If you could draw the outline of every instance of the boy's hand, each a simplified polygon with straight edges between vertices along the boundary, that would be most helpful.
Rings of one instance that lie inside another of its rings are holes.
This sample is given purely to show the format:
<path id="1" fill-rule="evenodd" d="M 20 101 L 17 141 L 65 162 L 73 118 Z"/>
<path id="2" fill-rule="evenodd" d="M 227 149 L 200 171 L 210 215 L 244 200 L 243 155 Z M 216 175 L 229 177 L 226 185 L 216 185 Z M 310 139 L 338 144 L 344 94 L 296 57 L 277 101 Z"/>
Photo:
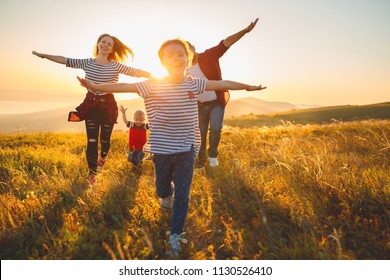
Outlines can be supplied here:
<path id="1" fill-rule="evenodd" d="M 127 109 L 128 108 L 124 108 L 121 104 L 119 107 L 119 110 L 123 113 L 125 113 Z"/>
<path id="2" fill-rule="evenodd" d="M 250 86 L 245 90 L 250 91 L 252 91 L 263 90 L 267 88 L 268 87 L 264 87 L 261 85 L 257 86 Z"/>
<path id="3" fill-rule="evenodd" d="M 79 80 L 81 86 L 85 87 L 86 88 L 87 88 L 86 81 L 86 79 L 82 78 L 78 76 L 77 77 L 78 81 Z"/>
<path id="4" fill-rule="evenodd" d="M 84 87 L 89 90 L 93 90 L 93 87 L 95 84 L 87 79 L 79 77 L 78 75 L 77 78 L 80 82 L 80 85 Z"/>

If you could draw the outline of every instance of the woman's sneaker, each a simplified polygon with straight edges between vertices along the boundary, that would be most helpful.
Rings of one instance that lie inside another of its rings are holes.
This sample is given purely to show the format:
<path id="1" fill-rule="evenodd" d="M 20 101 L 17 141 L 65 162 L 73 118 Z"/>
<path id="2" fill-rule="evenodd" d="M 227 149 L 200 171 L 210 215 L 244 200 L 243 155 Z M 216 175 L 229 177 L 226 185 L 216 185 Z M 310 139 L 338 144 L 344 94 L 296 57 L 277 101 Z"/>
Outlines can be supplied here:
<path id="1" fill-rule="evenodd" d="M 103 167 L 105 163 L 105 159 L 101 158 L 100 157 L 97 163 L 97 170 L 100 171 Z"/>
<path id="2" fill-rule="evenodd" d="M 186 233 L 184 232 L 180 234 L 171 234 L 169 238 L 167 253 L 167 255 L 171 256 L 172 257 L 177 257 L 179 256 L 181 252 L 181 248 L 180 243 L 188 244 L 187 243 L 188 241 L 182 237 Z"/>
<path id="3" fill-rule="evenodd" d="M 90 187 L 93 187 L 96 183 L 97 180 L 96 175 L 92 174 L 90 174 L 88 178 L 88 183 Z"/>

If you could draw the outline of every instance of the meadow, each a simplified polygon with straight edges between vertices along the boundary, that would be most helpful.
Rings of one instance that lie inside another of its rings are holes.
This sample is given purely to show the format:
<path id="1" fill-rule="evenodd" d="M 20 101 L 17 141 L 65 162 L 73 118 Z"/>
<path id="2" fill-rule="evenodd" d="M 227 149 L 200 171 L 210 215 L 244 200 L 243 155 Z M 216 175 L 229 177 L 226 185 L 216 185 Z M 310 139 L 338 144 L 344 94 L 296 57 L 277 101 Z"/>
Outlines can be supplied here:
<path id="1" fill-rule="evenodd" d="M 389 228 L 390 168 L 390 120 L 363 120 L 359 121 L 300 125 L 288 123 L 273 127 L 246 127 L 224 126 L 219 167 L 195 170 L 191 193 L 190 208 L 186 224 L 186 237 L 189 243 L 183 246 L 183 259 L 389 259 L 390 239 Z M 171 215 L 160 211 L 154 188 L 154 172 L 152 162 L 146 160 L 141 173 L 133 172 L 126 158 L 127 132 L 114 132 L 110 154 L 94 188 L 88 187 L 85 154 L 86 138 L 85 134 L 47 133 L 0 135 L 0 259 L 166 259 L 165 250 Z"/>

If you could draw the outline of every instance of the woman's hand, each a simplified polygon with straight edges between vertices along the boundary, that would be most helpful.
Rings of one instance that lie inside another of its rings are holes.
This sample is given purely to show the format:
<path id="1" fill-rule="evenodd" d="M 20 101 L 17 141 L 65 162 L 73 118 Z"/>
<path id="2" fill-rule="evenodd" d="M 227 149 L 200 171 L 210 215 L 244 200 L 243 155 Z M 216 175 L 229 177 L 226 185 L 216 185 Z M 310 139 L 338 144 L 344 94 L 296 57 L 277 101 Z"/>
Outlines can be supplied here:
<path id="1" fill-rule="evenodd" d="M 39 53 L 35 51 L 32 51 L 32 54 L 37 56 L 43 59 L 44 58 L 43 54 Z"/>

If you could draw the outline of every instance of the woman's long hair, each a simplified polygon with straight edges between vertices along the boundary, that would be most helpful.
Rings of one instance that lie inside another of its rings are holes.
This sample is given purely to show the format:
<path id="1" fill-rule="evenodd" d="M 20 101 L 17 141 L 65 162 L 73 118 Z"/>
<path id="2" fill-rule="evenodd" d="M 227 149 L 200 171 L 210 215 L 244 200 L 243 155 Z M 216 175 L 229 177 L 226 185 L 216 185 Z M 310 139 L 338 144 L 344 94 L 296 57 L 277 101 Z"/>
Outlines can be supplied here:
<path id="1" fill-rule="evenodd" d="M 109 37 L 113 39 L 114 43 L 113 50 L 113 52 L 108 55 L 108 60 L 113 60 L 117 62 L 124 62 L 128 58 L 129 54 L 133 60 L 134 54 L 131 48 L 127 46 L 114 36 L 105 33 L 105 34 L 100 35 L 98 39 L 94 48 L 94 57 L 96 58 L 98 55 L 99 50 L 98 49 L 98 45 L 101 40 L 105 37 Z"/>

